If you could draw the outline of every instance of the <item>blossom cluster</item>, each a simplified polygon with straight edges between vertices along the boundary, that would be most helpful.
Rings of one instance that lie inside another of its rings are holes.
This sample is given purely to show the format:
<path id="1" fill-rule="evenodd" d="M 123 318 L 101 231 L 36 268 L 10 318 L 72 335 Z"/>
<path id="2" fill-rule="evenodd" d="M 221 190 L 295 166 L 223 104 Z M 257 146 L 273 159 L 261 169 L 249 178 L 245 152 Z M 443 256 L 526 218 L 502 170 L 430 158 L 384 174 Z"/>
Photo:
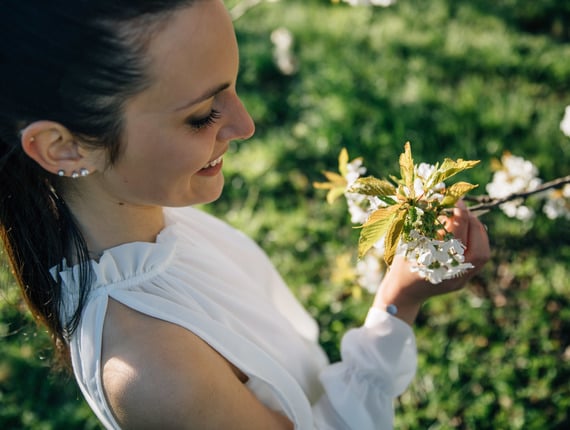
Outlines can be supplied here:
<path id="1" fill-rule="evenodd" d="M 477 186 L 462 182 L 447 186 L 444 181 L 464 170 L 473 167 L 479 161 L 451 160 L 447 159 L 440 165 L 432 165 L 425 163 L 413 164 L 410 145 L 406 144 L 405 151 L 400 158 L 400 167 L 402 179 L 391 182 L 371 177 L 362 177 L 367 172 L 360 157 L 349 162 L 347 153 L 344 149 L 339 156 L 339 173 L 324 172 L 329 182 L 315 184 L 316 188 L 328 189 L 327 201 L 331 202 L 343 194 L 346 199 L 352 222 L 361 226 L 359 243 L 358 282 L 370 291 L 370 282 L 382 279 L 378 272 L 384 268 L 378 261 L 383 258 L 386 265 L 390 265 L 395 255 L 402 255 L 410 261 L 412 270 L 428 281 L 435 284 L 462 274 L 474 266 L 464 261 L 464 246 L 446 231 L 439 218 L 465 194 Z"/>
<path id="2" fill-rule="evenodd" d="M 485 187 L 489 197 L 500 199 L 516 193 L 520 193 L 535 190 L 542 182 L 538 177 L 538 169 L 529 161 L 506 152 L 501 158 L 500 167 L 494 174 L 491 182 Z M 507 216 L 525 221 L 531 220 L 534 216 L 533 209 L 523 204 L 523 199 L 521 198 L 503 203 L 500 207 Z"/>
<path id="3" fill-rule="evenodd" d="M 570 221 L 570 184 L 566 184 L 560 189 L 551 190 L 543 207 L 543 210 L 546 216 L 550 219 L 564 218 Z"/>
<path id="4" fill-rule="evenodd" d="M 417 230 L 412 230 L 408 236 L 408 240 L 401 243 L 401 252 L 412 264 L 411 271 L 416 272 L 423 278 L 435 284 L 439 283 L 446 279 L 450 279 L 463 274 L 468 270 L 474 267 L 471 263 L 465 262 L 464 253 L 465 247 L 460 240 L 453 238 L 442 240 L 427 237 Z"/>
<path id="5" fill-rule="evenodd" d="M 545 185 L 538 176 L 538 169 L 532 162 L 507 152 L 501 157 L 491 182 L 485 187 L 491 199 L 502 200 L 514 195 L 522 197 L 512 199 L 503 203 L 499 206 L 506 215 L 512 218 L 516 218 L 522 221 L 531 221 L 535 216 L 535 210 L 525 202 L 524 196 L 534 194 L 535 198 L 543 203 L 542 210 L 549 219 L 563 218 L 570 219 L 570 184 L 566 184 L 560 188 L 552 189 Z"/>

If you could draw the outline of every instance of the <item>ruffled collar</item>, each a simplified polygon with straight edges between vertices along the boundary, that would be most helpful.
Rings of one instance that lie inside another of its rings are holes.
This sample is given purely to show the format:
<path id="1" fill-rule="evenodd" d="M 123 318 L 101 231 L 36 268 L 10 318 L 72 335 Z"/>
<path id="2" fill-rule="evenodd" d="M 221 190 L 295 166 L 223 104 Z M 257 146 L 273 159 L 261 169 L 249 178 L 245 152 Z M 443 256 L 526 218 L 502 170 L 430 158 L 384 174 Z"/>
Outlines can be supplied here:
<path id="1" fill-rule="evenodd" d="M 158 235 L 155 242 L 133 242 L 119 245 L 104 251 L 97 262 L 93 259 L 89 261 L 91 273 L 90 295 L 106 292 L 116 288 L 123 288 L 138 284 L 162 273 L 171 261 L 175 254 L 179 235 L 177 231 L 180 227 L 179 223 L 165 212 L 165 227 Z M 61 278 L 64 321 L 69 319 L 76 311 L 79 299 L 80 264 L 70 266 L 64 258 L 60 267 L 54 266 L 49 270 L 54 279 Z"/>

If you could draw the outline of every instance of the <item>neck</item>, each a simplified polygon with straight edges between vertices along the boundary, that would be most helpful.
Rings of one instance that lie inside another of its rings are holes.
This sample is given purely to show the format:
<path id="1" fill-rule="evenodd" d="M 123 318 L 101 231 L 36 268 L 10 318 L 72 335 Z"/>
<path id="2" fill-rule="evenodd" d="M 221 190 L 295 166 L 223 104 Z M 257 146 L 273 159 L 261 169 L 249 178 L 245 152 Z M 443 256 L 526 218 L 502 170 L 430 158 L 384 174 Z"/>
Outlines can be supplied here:
<path id="1" fill-rule="evenodd" d="M 65 194 L 65 199 L 70 209 L 77 221 L 86 241 L 89 252 L 94 258 L 98 258 L 105 250 L 122 244 L 133 242 L 154 242 L 165 224 L 163 212 L 163 208 L 159 206 L 139 206 L 118 202 L 109 198 L 97 199 L 91 194 L 74 192 Z"/>

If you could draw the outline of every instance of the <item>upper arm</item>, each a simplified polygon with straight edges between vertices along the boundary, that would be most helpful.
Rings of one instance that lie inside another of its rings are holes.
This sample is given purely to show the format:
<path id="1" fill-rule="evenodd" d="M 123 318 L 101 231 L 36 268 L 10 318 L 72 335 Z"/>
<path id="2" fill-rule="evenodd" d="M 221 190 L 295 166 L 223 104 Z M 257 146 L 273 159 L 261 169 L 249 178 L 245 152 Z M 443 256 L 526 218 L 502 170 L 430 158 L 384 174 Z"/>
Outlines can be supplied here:
<path id="1" fill-rule="evenodd" d="M 265 407 L 247 388 L 227 361 L 199 337 L 182 327 L 146 316 L 110 300 L 105 323 L 102 358 L 102 378 L 107 401 L 122 428 L 201 429 L 292 429 L 293 425 L 286 417 Z"/>

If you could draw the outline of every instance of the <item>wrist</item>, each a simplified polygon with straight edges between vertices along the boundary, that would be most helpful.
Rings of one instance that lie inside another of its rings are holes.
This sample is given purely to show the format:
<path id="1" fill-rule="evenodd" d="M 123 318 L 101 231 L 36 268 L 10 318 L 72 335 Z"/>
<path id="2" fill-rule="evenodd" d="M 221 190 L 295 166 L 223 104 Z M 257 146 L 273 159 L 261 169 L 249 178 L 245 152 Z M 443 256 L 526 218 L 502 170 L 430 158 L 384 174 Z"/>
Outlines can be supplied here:
<path id="1" fill-rule="evenodd" d="M 400 300 L 386 301 L 382 299 L 377 296 L 373 303 L 373 307 L 381 310 L 387 313 L 404 321 L 412 326 L 419 312 L 421 305 L 420 303 L 408 303 L 404 301 Z"/>

